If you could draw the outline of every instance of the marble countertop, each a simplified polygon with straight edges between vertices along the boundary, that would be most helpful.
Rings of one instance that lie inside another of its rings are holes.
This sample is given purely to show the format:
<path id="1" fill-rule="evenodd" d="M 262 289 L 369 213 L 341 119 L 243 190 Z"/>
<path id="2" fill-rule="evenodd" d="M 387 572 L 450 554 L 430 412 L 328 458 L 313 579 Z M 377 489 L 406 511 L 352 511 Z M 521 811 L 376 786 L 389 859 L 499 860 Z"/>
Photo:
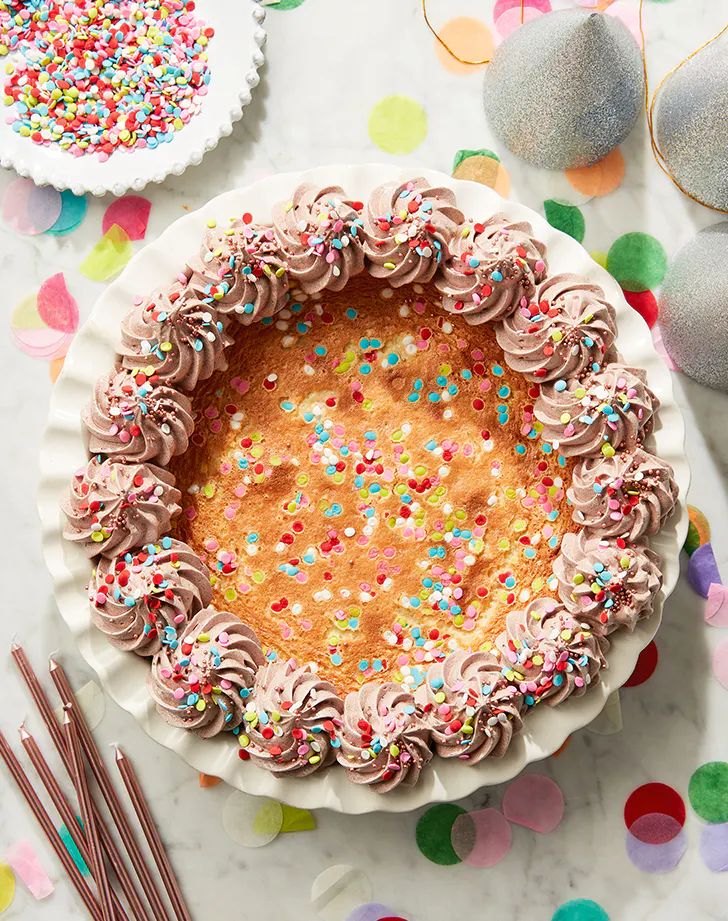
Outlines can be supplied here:
<path id="1" fill-rule="evenodd" d="M 686 797 L 690 774 L 706 760 L 728 760 L 725 712 L 728 694 L 711 676 L 710 653 L 722 635 L 703 624 L 703 602 L 682 579 L 666 607 L 658 639 L 659 667 L 647 684 L 621 692 L 623 731 L 606 736 L 586 730 L 575 735 L 564 754 L 537 767 L 555 778 L 566 794 L 566 816 L 558 831 L 543 837 L 515 827 L 513 850 L 497 868 L 438 867 L 425 860 L 416 848 L 414 830 L 418 814 L 348 817 L 320 811 L 317 831 L 282 835 L 268 847 L 249 851 L 231 842 L 222 829 L 221 810 L 228 788 L 200 789 L 196 772 L 148 739 L 130 717 L 110 702 L 97 733 L 100 743 L 121 742 L 137 764 L 196 919 L 314 919 L 309 897 L 312 879 L 330 864 L 352 864 L 369 874 L 374 898 L 411 921 L 509 916 L 548 921 L 559 904 L 579 896 L 599 902 L 613 921 L 662 921 L 725 918 L 726 880 L 704 868 L 698 849 L 700 823 L 688 806 L 686 855 L 675 871 L 661 876 L 639 872 L 625 856 L 623 803 L 633 788 L 652 779 L 669 783 Z M 546 198 L 563 198 L 579 205 L 586 218 L 586 248 L 603 251 L 622 233 L 641 230 L 655 235 L 670 253 L 718 216 L 688 201 L 672 187 L 653 161 L 643 125 L 622 146 L 628 168 L 622 187 L 603 199 L 581 200 L 563 177 L 527 167 L 503 151 L 489 133 L 480 102 L 481 73 L 459 76 L 441 67 L 415 0 L 308 0 L 295 9 L 268 11 L 267 63 L 253 101 L 233 133 L 198 166 L 144 192 L 153 201 L 148 240 L 171 221 L 220 192 L 271 173 L 329 162 L 393 161 L 450 170 L 457 149 L 488 147 L 498 150 L 512 181 L 511 196 L 540 211 Z M 82 227 L 67 237 L 19 237 L 0 225 L 0 258 L 5 304 L 0 350 L 8 384 L 0 394 L 0 428 L 5 454 L 0 496 L 5 531 L 2 558 L 4 616 L 0 620 L 0 651 L 19 637 L 39 669 L 58 650 L 77 685 L 91 677 L 55 608 L 42 560 L 35 504 L 38 447 L 51 389 L 47 363 L 29 358 L 12 344 L 8 323 L 13 305 L 51 274 L 62 270 L 84 317 L 103 287 L 81 277 L 77 266 L 100 235 L 101 216 L 108 202 L 95 200 Z M 715 424 L 728 413 L 728 399 L 676 374 L 677 397 L 687 421 L 687 452 L 694 476 L 688 500 L 709 515 L 718 562 L 728 577 L 728 427 Z M 668 3 L 647 2 L 650 68 L 657 78 L 721 27 L 725 11 L 710 0 L 674 0 Z M 34 840 L 58 883 L 49 902 L 36 903 L 20 885 L 7 919 L 70 921 L 85 916 L 3 773 L 0 783 L 0 853 L 21 836 Z M 427 137 L 409 157 L 392 157 L 379 150 L 367 136 L 368 113 L 379 98 L 398 92 L 418 100 L 428 113 Z M 4 651 L 2 729 L 14 743 L 16 724 L 25 716 L 41 738 L 41 727 Z M 433 20 L 462 13 L 484 17 L 492 28 L 491 4 L 431 0 Z M 499 805 L 503 790 L 494 787 L 469 798 L 468 806 Z M 0 195 L 12 177 L 1 173 Z"/>

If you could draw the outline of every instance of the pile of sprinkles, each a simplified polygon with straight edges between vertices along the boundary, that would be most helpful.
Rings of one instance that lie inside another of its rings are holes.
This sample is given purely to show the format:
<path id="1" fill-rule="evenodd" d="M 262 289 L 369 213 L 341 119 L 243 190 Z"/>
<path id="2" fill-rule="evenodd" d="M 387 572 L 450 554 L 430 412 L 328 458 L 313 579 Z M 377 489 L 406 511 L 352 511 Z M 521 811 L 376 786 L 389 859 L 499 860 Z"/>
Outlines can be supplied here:
<path id="1" fill-rule="evenodd" d="M 201 109 L 211 76 L 206 49 L 215 32 L 196 16 L 194 0 L 35 0 L 21 4 L 0 0 L 0 55 L 11 55 L 4 87 L 4 103 L 12 110 L 7 120 L 15 132 L 41 146 L 55 145 L 77 157 L 94 153 L 104 162 L 117 150 L 155 147 L 169 142 Z"/>
<path id="2" fill-rule="evenodd" d="M 247 212 L 231 219 L 229 234 L 210 225 L 201 249 L 174 282 L 182 293 L 151 313 L 141 301 L 123 322 L 126 331 L 147 323 L 142 336 L 125 338 L 122 371 L 101 378 L 83 417 L 95 455 L 73 483 L 94 504 L 94 462 L 174 464 L 166 476 L 185 493 L 170 535 L 155 534 L 156 516 L 146 515 L 144 540 L 117 556 L 93 544 L 82 505 L 68 506 L 69 528 L 97 560 L 90 593 L 93 621 L 116 646 L 153 659 L 150 689 L 162 718 L 203 738 L 228 730 L 237 741 L 238 755 L 281 776 L 304 777 L 338 762 L 350 780 L 383 793 L 417 780 L 435 754 L 473 764 L 503 754 L 529 708 L 584 693 L 599 679 L 611 633 L 650 615 L 662 579 L 648 539 L 663 525 L 678 499 L 671 471 L 645 448 L 659 404 L 640 370 L 624 366 L 611 346 L 611 306 L 603 302 L 602 337 L 578 334 L 553 377 L 518 364 L 539 331 L 532 322 L 508 324 L 515 315 L 546 316 L 531 281 L 548 275 L 542 247 L 527 224 L 511 225 L 499 214 L 489 222 L 532 258 L 521 267 L 528 283 L 512 285 L 497 268 L 488 281 L 499 288 L 496 306 L 483 302 L 456 319 L 449 292 L 467 289 L 473 269 L 454 252 L 467 222 L 450 191 L 419 178 L 375 188 L 368 203 L 350 202 L 340 187 L 298 187 L 295 224 L 284 204 L 274 209 L 272 223 L 259 223 Z M 584 485 L 573 500 L 568 479 L 598 486 L 636 465 L 650 473 L 655 489 L 634 492 L 635 519 L 624 533 Z M 568 316 L 586 322 L 577 300 L 604 294 L 574 276 L 557 277 L 576 295 Z M 129 505 L 128 477 L 105 484 L 109 505 Z M 177 328 L 187 308 L 203 323 L 195 335 L 162 335 Z M 42 30 L 43 14 L 22 16 L 12 8 L 14 31 Z M 191 28 L 193 4 L 174 4 L 181 25 Z M 372 277 L 353 292 L 343 285 L 365 270 Z M 317 213 L 333 236 L 311 230 L 309 217 Z M 225 359 L 234 329 L 253 323 Z M 207 626 L 222 623 L 214 642 Z"/>

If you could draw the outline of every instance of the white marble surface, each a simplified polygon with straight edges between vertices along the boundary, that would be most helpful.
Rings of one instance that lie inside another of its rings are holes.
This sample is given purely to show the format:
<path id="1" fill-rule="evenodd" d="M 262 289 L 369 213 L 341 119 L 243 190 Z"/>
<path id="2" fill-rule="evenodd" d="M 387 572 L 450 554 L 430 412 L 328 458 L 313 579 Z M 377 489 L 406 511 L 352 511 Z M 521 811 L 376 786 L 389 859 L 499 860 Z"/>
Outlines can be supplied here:
<path id="1" fill-rule="evenodd" d="M 220 821 L 227 789 L 200 790 L 195 772 L 153 743 L 111 702 L 97 735 L 101 743 L 120 741 L 137 763 L 196 918 L 313 919 L 308 896 L 313 878 L 331 863 L 350 863 L 363 869 L 371 878 L 374 897 L 408 919 L 524 917 L 547 921 L 560 903 L 576 896 L 596 899 L 615 921 L 662 921 L 725 918 L 726 880 L 703 867 L 698 850 L 700 823 L 688 809 L 688 851 L 676 872 L 655 877 L 637 871 L 625 856 L 622 807 L 627 794 L 643 781 L 658 780 L 674 785 L 685 797 L 691 772 L 706 760 L 728 758 L 725 712 L 728 695 L 710 675 L 710 650 L 722 636 L 702 623 L 702 602 L 683 581 L 667 605 L 659 638 L 660 666 L 649 683 L 622 693 L 624 730 L 608 737 L 581 731 L 561 757 L 538 767 L 556 778 L 567 795 L 566 819 L 554 834 L 543 838 L 516 827 L 512 853 L 493 871 L 435 867 L 419 855 L 413 836 L 417 815 L 350 818 L 319 812 L 316 832 L 282 836 L 263 850 L 245 850 L 227 840 Z M 457 148 L 499 147 L 490 136 L 480 105 L 480 75 L 457 76 L 442 69 L 420 17 L 418 0 L 309 0 L 296 10 L 268 12 L 268 63 L 253 103 L 233 133 L 200 166 L 148 193 L 153 203 L 149 239 L 178 216 L 224 190 L 269 173 L 326 162 L 393 159 L 448 170 Z M 56 649 L 78 683 L 90 676 L 55 610 L 41 558 L 35 508 L 36 456 L 51 386 L 46 365 L 24 356 L 10 340 L 8 322 L 12 306 L 53 272 L 63 270 L 85 316 L 102 288 L 77 274 L 80 261 L 98 237 L 105 201 L 94 201 L 83 227 L 66 238 L 19 238 L 0 225 L 0 255 L 5 317 L 0 350 L 7 385 L 0 395 L 0 430 L 5 453 L 0 491 L 4 535 L 1 562 L 4 613 L 0 621 L 0 651 L 17 635 L 39 668 Z M 604 199 L 583 203 L 589 249 L 605 250 L 620 233 L 639 229 L 657 235 L 670 253 L 717 216 L 679 196 L 652 161 L 644 128 L 639 126 L 623 146 L 628 172 L 622 188 Z M 709 514 L 719 563 L 728 578 L 728 434 L 725 426 L 728 398 L 678 377 L 678 399 L 686 415 L 693 480 L 689 500 Z M 725 5 L 709 0 L 647 2 L 651 71 L 658 77 L 723 25 Z M 48 903 L 37 903 L 20 887 L 7 919 L 70 921 L 84 915 L 2 772 L 0 782 L 0 851 L 25 835 L 38 845 L 59 885 Z M 377 99 L 398 91 L 420 100 L 428 112 L 428 139 L 409 157 L 387 158 L 367 138 L 367 114 Z M 528 168 L 501 151 L 513 182 L 512 195 L 537 210 L 548 196 L 583 204 L 563 178 Z M 42 732 L 4 651 L 1 727 L 14 744 L 16 726 L 24 716 L 41 739 Z M 464 13 L 489 17 L 492 3 L 431 0 L 432 19 Z M 500 804 L 502 788 L 472 796 L 470 804 Z M 1 174 L 0 193 L 12 177 Z"/>

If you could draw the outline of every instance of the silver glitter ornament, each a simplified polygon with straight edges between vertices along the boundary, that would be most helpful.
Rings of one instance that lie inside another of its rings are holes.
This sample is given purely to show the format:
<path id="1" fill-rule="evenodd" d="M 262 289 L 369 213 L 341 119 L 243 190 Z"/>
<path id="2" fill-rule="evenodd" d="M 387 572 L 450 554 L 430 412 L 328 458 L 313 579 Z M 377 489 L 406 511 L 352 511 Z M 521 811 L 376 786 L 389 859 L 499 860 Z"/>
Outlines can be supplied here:
<path id="1" fill-rule="evenodd" d="M 668 77 L 656 97 L 653 125 L 658 146 L 668 169 L 688 193 L 711 207 L 728 210 L 728 42 L 725 38 L 712 43 Z"/>
<path id="2" fill-rule="evenodd" d="M 728 221 L 723 221 L 701 231 L 677 253 L 668 270 L 661 289 L 659 301 L 659 323 L 665 347 L 672 358 L 683 371 L 698 382 L 728 392 L 728 267 Z"/>
<path id="3" fill-rule="evenodd" d="M 639 48 L 625 25 L 615 17 L 584 10 L 574 9 L 548 13 L 521 26 L 499 46 L 485 71 L 484 86 L 484 107 L 491 126 L 510 151 L 535 166 L 558 170 L 588 165 L 601 159 L 621 143 L 631 130 L 642 108 L 644 93 L 644 79 Z"/>

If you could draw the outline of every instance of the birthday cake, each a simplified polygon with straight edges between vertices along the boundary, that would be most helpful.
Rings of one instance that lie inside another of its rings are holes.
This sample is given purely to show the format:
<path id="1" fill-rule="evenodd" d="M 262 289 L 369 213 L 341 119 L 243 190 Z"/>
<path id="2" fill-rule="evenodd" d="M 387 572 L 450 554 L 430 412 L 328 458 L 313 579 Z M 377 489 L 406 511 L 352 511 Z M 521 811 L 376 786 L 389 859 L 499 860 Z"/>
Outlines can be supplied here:
<path id="1" fill-rule="evenodd" d="M 532 707 L 561 703 L 598 682 L 612 633 L 648 617 L 661 586 L 660 560 L 648 545 L 678 501 L 672 471 L 647 445 L 659 405 L 641 370 L 624 366 L 617 350 L 615 311 L 599 288 L 573 275 L 549 275 L 545 249 L 528 226 L 495 214 L 465 218 L 452 191 L 417 178 L 376 188 L 367 202 L 352 201 L 341 188 L 301 186 L 263 222 L 246 213 L 210 230 L 173 284 L 136 303 L 122 324 L 117 365 L 100 379 L 83 417 L 90 455 L 65 498 L 66 538 L 84 547 L 94 566 L 88 589 L 92 621 L 116 647 L 150 659 L 149 689 L 160 717 L 204 739 L 227 732 L 241 757 L 282 776 L 303 777 L 338 764 L 352 781 L 383 792 L 415 783 L 434 755 L 471 764 L 503 755 Z"/>

